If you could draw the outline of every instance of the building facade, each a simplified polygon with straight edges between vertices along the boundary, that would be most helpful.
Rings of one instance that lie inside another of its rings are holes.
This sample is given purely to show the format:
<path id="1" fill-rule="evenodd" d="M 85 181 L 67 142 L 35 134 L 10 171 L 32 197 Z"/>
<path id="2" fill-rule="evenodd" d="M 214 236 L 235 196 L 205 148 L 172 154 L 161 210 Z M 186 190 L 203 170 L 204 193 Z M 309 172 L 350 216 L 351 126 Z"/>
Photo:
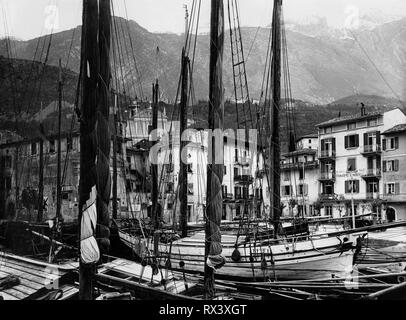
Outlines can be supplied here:
<path id="1" fill-rule="evenodd" d="M 382 215 L 380 202 L 383 198 L 382 163 L 382 133 L 395 125 L 406 122 L 406 116 L 399 108 L 384 113 L 374 112 L 368 113 L 363 106 L 359 114 L 344 117 L 336 118 L 318 125 L 319 133 L 319 156 L 320 166 L 319 179 L 320 183 L 319 200 L 322 205 L 322 215 L 336 217 L 352 214 L 352 206 L 356 214 L 364 214 L 374 211 Z"/>

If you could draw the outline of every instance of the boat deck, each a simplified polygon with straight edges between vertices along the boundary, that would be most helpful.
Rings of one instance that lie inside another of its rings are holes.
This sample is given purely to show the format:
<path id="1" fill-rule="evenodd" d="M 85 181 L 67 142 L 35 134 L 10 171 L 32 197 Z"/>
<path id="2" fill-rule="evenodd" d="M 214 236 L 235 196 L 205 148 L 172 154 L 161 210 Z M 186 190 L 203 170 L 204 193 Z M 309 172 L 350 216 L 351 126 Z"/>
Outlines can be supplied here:
<path id="1" fill-rule="evenodd" d="M 9 285 L 0 287 L 0 296 L 5 300 L 20 300 L 31 299 L 45 295 L 51 291 L 56 290 L 62 290 L 62 295 L 59 299 L 67 299 L 77 293 L 77 289 L 74 285 L 73 281 L 68 280 L 68 279 L 77 266 L 75 264 L 65 265 L 54 265 L 10 254 L 0 252 L 0 282 L 12 276 L 19 280 Z"/>

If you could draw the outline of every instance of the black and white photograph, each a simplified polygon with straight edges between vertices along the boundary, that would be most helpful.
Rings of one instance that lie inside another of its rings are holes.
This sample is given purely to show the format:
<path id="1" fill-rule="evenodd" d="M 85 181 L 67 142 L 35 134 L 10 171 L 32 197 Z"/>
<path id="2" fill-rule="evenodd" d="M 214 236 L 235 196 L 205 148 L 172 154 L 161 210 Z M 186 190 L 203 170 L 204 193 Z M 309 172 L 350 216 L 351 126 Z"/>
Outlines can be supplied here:
<path id="1" fill-rule="evenodd" d="M 154 319 L 208 318 L 225 316 L 248 319 L 261 310 L 271 312 L 280 303 L 349 301 L 406 300 L 406 0 L 0 0 L 0 307 L 8 301 L 55 301 L 74 304 L 83 301 L 117 302 L 145 311 Z"/>

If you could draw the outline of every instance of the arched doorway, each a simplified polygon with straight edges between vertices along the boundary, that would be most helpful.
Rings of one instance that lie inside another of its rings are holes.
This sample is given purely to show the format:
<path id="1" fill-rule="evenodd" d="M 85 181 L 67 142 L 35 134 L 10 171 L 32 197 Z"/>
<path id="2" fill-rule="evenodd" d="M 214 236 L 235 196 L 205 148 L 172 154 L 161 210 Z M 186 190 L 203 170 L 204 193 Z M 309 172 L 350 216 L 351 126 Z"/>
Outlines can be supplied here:
<path id="1" fill-rule="evenodd" d="M 386 215 L 388 222 L 392 222 L 396 220 L 396 212 L 394 208 L 390 207 L 388 207 L 386 211 Z"/>

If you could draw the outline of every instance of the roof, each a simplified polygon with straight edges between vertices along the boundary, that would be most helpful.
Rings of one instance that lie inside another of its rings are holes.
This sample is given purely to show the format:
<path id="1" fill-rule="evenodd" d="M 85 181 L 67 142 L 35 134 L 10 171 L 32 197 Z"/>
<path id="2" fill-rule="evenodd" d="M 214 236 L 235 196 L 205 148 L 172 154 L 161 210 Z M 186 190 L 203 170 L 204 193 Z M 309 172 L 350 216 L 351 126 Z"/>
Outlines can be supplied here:
<path id="1" fill-rule="evenodd" d="M 338 117 L 321 123 L 316 125 L 316 127 L 325 127 L 333 125 L 346 123 L 359 120 L 364 120 L 384 115 L 380 112 L 372 112 L 362 116 L 359 114 L 360 113 L 351 115 Z"/>
<path id="2" fill-rule="evenodd" d="M 282 155 L 285 157 L 287 157 L 301 155 L 306 155 L 310 154 L 311 155 L 316 154 L 316 149 L 301 149 L 299 150 L 295 150 L 297 151 L 289 152 Z"/>
<path id="3" fill-rule="evenodd" d="M 382 133 L 385 135 L 393 134 L 397 133 L 406 132 L 406 123 L 404 124 L 400 124 L 393 127 L 389 129 Z"/>
<path id="4" fill-rule="evenodd" d="M 299 141 L 303 139 L 310 138 L 318 138 L 318 133 L 312 133 L 310 134 L 304 135 L 296 139 L 296 141 Z"/>

